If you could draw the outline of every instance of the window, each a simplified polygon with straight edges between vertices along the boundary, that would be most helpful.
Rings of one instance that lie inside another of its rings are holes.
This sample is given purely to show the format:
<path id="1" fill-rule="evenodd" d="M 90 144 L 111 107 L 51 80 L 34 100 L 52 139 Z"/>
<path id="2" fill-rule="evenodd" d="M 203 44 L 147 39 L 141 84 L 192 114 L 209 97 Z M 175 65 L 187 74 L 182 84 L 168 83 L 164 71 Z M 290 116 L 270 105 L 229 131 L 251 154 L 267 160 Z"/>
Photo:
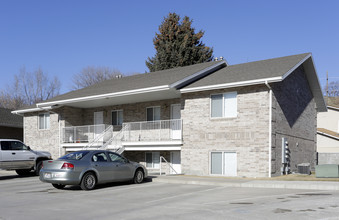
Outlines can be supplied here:
<path id="1" fill-rule="evenodd" d="M 112 111 L 112 125 L 122 125 L 123 121 L 123 111 L 121 110 L 114 110 L 116 111 Z"/>
<path id="2" fill-rule="evenodd" d="M 223 117 L 227 118 L 232 117 L 237 117 L 237 92 L 230 92 L 228 93 L 211 95 L 211 116 L 212 118 L 219 117 Z"/>
<path id="3" fill-rule="evenodd" d="M 149 168 L 159 169 L 160 168 L 159 163 L 160 165 L 160 152 L 147 152 L 146 155 L 146 167 Z"/>
<path id="4" fill-rule="evenodd" d="M 106 162 L 108 161 L 107 158 L 106 154 L 103 152 L 102 153 L 98 153 L 94 155 L 93 154 L 92 161 L 97 162 Z"/>
<path id="5" fill-rule="evenodd" d="M 125 163 L 126 161 L 124 158 L 117 154 L 113 153 L 108 153 L 110 158 L 112 162 L 116 162 Z"/>
<path id="6" fill-rule="evenodd" d="M 73 160 L 80 160 L 89 152 L 87 151 L 76 151 L 78 152 L 73 152 L 63 156 L 58 159 Z"/>
<path id="7" fill-rule="evenodd" d="M 39 114 L 39 129 L 41 130 L 45 130 L 50 128 L 50 113 L 42 113 L 44 114 Z"/>
<path id="8" fill-rule="evenodd" d="M 17 141 L 2 141 L 1 144 L 1 150 L 13 150 L 11 151 L 20 150 L 28 150 L 28 147 L 22 143 Z"/>
<path id="9" fill-rule="evenodd" d="M 220 151 L 222 152 L 211 152 L 210 157 L 210 174 L 215 175 L 235 176 L 237 176 L 237 153 L 235 152 L 226 152 Z"/>
<path id="10" fill-rule="evenodd" d="M 148 107 L 147 110 L 147 121 L 153 121 L 160 120 L 160 107 Z"/>

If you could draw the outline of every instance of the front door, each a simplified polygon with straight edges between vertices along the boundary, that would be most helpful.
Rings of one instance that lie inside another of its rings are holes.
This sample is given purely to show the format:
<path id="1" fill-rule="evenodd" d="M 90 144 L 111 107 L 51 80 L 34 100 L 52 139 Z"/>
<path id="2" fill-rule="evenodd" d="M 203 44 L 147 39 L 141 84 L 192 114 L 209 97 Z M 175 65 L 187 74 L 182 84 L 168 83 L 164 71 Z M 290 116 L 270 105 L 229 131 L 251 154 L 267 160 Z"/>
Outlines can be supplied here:
<path id="1" fill-rule="evenodd" d="M 98 138 L 100 139 L 96 141 L 103 141 L 103 138 L 99 138 L 99 136 L 103 133 L 104 129 L 103 120 L 103 113 L 102 111 L 100 112 L 94 112 L 94 139 Z"/>
<path id="2" fill-rule="evenodd" d="M 171 153 L 171 165 L 173 169 L 170 169 L 170 173 L 173 174 L 180 174 L 181 172 L 181 162 L 180 151 L 174 151 L 172 152 Z"/>
<path id="3" fill-rule="evenodd" d="M 224 155 L 224 172 L 225 176 L 237 176 L 237 154 L 234 152 L 225 152 Z"/>
<path id="4" fill-rule="evenodd" d="M 181 119 L 181 105 L 179 104 L 175 104 L 171 105 L 171 120 L 172 118 L 171 125 L 171 138 L 176 140 L 180 140 L 181 138 L 181 121 L 178 119 Z"/>

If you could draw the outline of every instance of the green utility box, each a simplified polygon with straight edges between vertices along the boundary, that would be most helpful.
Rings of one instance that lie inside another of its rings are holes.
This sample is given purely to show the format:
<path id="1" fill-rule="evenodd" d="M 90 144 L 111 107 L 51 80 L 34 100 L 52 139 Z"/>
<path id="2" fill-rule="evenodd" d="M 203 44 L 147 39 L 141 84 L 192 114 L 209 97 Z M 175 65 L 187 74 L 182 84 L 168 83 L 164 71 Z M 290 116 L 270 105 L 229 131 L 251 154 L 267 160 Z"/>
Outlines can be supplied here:
<path id="1" fill-rule="evenodd" d="M 339 165 L 337 164 L 324 164 L 320 165 L 317 165 L 315 168 L 316 179 L 317 178 L 339 178 Z"/>

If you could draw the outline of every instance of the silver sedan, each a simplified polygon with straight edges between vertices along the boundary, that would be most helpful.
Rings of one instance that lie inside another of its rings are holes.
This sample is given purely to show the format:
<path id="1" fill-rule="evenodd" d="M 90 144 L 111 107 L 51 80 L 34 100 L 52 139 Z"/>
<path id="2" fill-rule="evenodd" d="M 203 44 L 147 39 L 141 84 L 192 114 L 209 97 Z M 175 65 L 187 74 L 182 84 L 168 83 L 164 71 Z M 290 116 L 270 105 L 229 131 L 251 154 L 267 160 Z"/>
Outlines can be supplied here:
<path id="1" fill-rule="evenodd" d="M 48 160 L 43 162 L 43 166 L 40 172 L 40 181 L 50 183 L 56 188 L 61 189 L 68 185 L 79 185 L 84 190 L 91 190 L 98 184 L 110 182 L 131 181 L 135 183 L 141 183 L 148 174 L 146 168 L 142 165 L 136 162 L 132 162 L 118 154 L 107 150 L 83 150 L 68 154 L 56 160 Z"/>

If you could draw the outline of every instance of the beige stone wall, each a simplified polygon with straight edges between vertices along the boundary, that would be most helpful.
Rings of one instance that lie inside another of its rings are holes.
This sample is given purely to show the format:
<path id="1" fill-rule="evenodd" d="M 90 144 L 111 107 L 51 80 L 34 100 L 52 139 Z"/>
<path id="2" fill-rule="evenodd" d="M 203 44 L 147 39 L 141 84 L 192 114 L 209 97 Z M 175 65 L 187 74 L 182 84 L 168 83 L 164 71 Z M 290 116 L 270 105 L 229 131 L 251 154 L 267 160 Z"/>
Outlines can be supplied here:
<path id="1" fill-rule="evenodd" d="M 98 112 L 102 111 L 104 114 L 104 124 L 110 125 L 112 122 L 112 116 L 111 112 L 114 110 L 123 110 L 123 118 L 124 122 L 135 122 L 146 121 L 146 107 L 159 106 L 161 109 L 160 116 L 162 120 L 170 120 L 171 104 L 180 104 L 180 99 L 168 99 L 170 100 L 165 100 L 150 102 L 137 103 L 120 105 L 102 107 L 85 109 L 83 111 L 83 124 L 90 125 L 94 123 L 94 112 Z"/>
<path id="2" fill-rule="evenodd" d="M 46 130 L 38 130 L 38 113 L 25 114 L 24 121 L 24 139 L 25 143 L 35 149 L 48 151 L 52 153 L 53 158 L 57 158 L 61 155 L 65 155 L 65 150 L 60 147 L 60 143 L 62 132 L 59 133 L 59 122 L 61 129 L 66 126 L 72 126 L 93 125 L 94 121 L 94 112 L 99 111 L 104 111 L 104 124 L 110 125 L 112 120 L 111 115 L 111 110 L 123 110 L 124 118 L 124 122 L 142 121 L 146 121 L 146 108 L 153 106 L 161 106 L 161 120 L 166 120 L 170 119 L 171 105 L 180 103 L 180 99 L 169 99 L 171 100 L 166 100 L 151 102 L 137 103 L 125 105 L 110 106 L 95 108 L 84 109 L 69 107 L 61 107 L 50 112 L 50 129 Z"/>
<path id="3" fill-rule="evenodd" d="M 203 175 L 210 175 L 210 152 L 215 151 L 228 151 L 237 153 L 237 175 L 251 177 L 264 177 L 268 176 L 268 142 L 269 132 L 268 128 L 269 116 L 269 94 L 266 86 L 258 86 L 254 87 L 244 87 L 238 88 L 183 94 L 182 101 L 183 136 L 184 142 L 181 153 L 182 169 L 184 174 Z M 222 118 L 216 119 L 210 118 L 210 95 L 220 93 L 231 92 L 237 91 L 237 96 L 238 114 L 236 118 Z"/>
<path id="4" fill-rule="evenodd" d="M 30 146 L 33 150 L 37 150 L 48 151 L 51 153 L 53 158 L 55 159 L 59 157 L 59 129 L 58 114 L 50 113 L 50 129 L 44 130 L 40 130 L 38 127 L 38 113 L 32 113 L 30 114 L 25 114 L 24 121 L 24 141 L 26 145 Z"/>

